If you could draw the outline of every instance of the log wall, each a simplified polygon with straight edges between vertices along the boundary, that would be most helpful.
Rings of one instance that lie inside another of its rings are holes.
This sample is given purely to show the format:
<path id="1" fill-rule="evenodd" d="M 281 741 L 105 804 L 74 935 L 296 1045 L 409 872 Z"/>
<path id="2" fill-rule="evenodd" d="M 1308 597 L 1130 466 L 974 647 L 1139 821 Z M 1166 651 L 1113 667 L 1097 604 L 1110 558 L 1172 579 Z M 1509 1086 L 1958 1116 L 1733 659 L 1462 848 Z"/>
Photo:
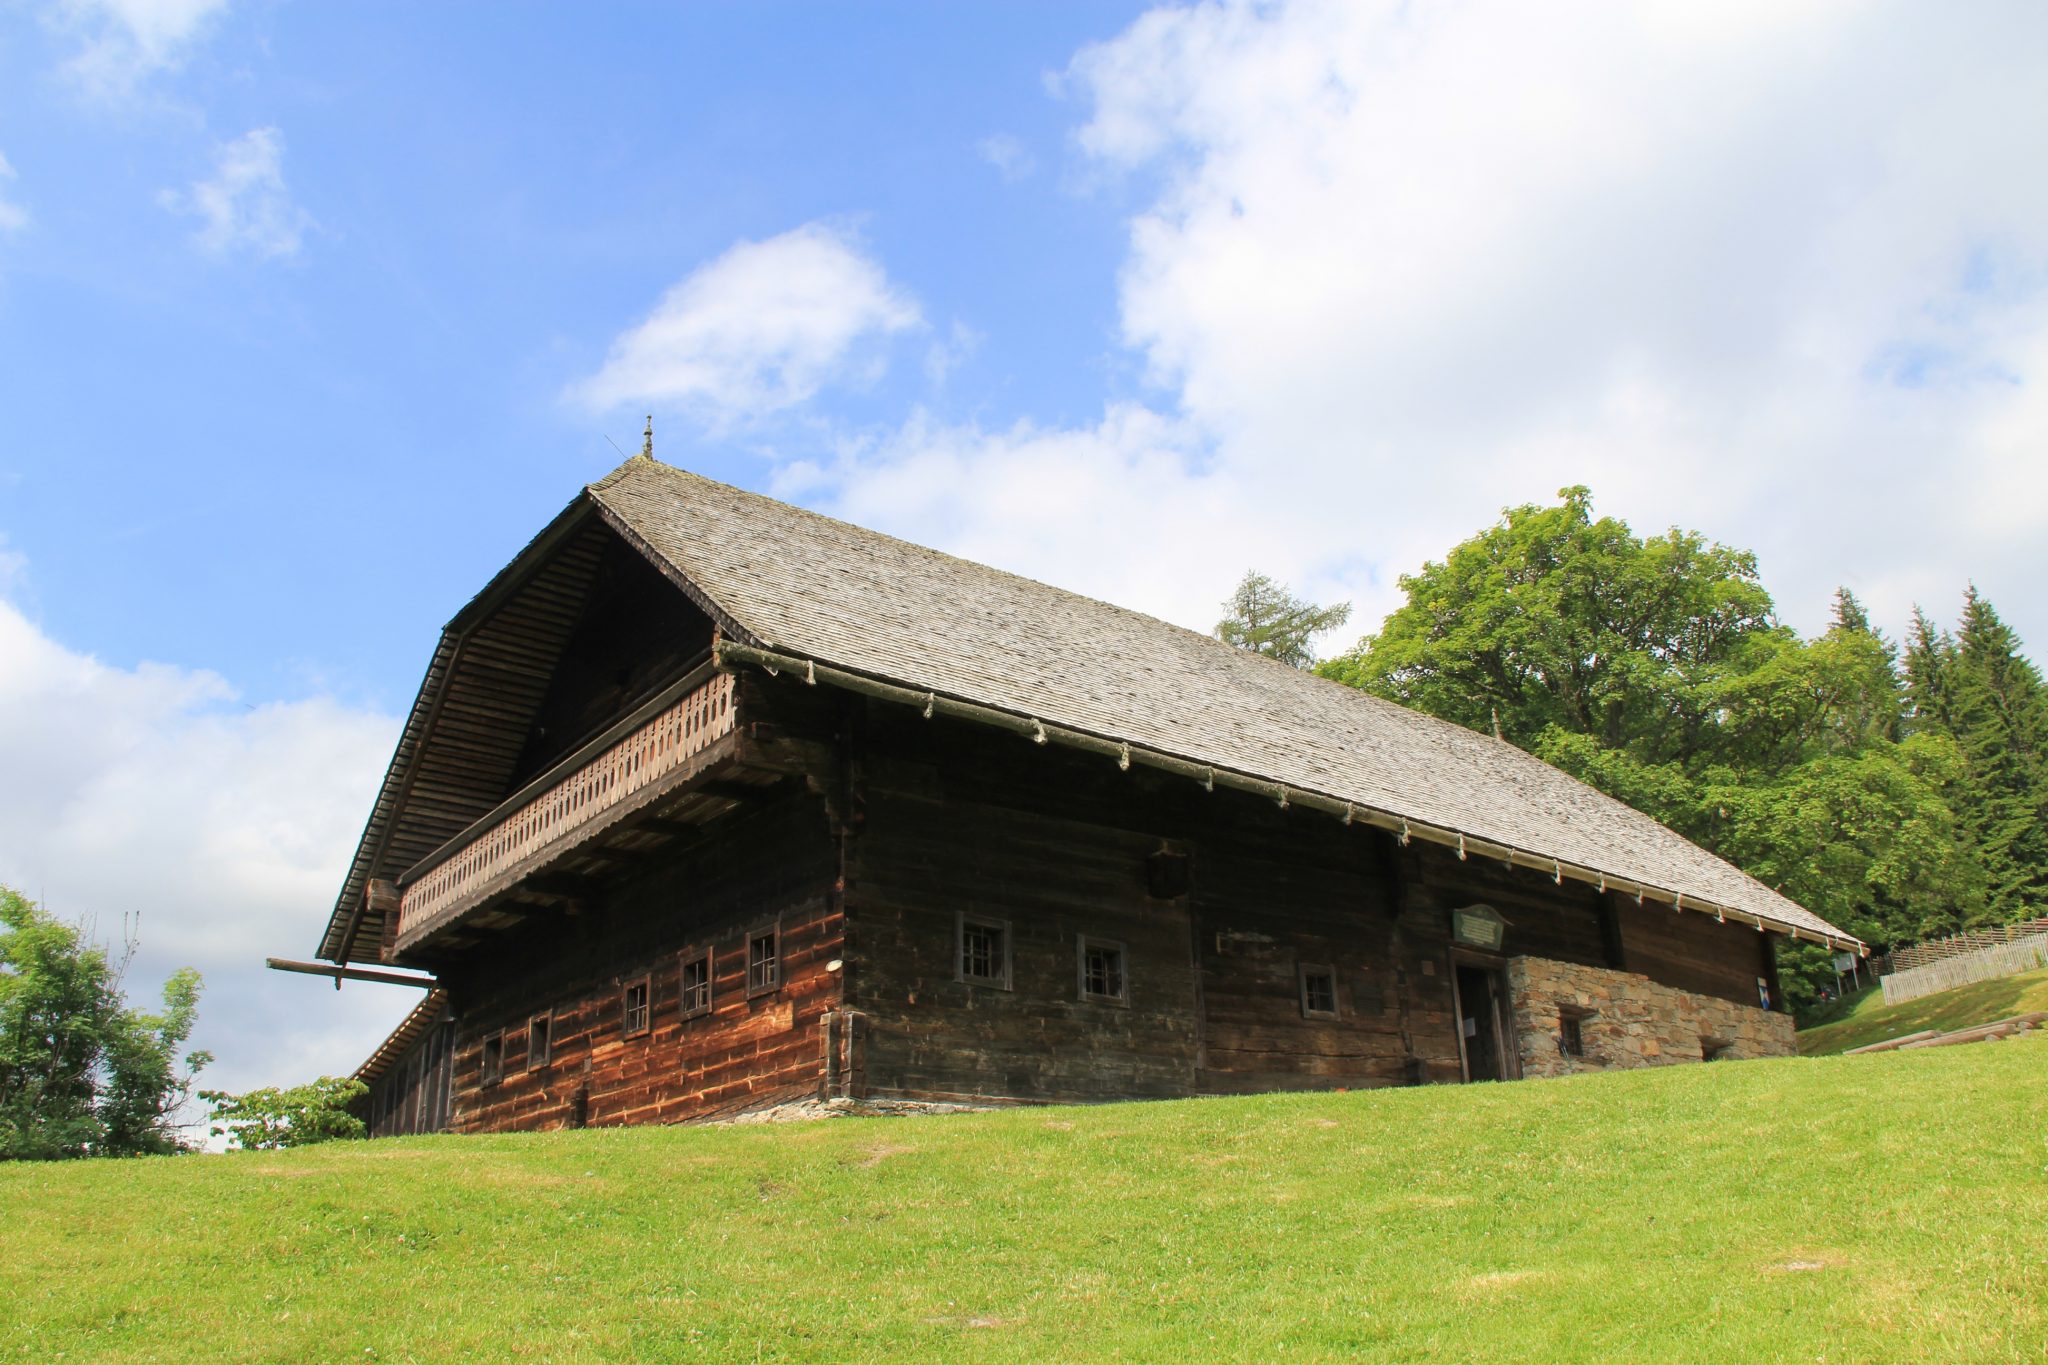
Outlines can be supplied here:
<path id="1" fill-rule="evenodd" d="M 1205 792 L 1200 785 L 898 708 L 873 706 L 866 717 L 862 787 L 865 818 L 848 856 L 848 1002 L 867 1014 L 866 1081 L 873 1096 L 1069 1100 L 1456 1081 L 1463 1077 L 1452 975 L 1459 960 L 1504 968 L 1512 956 L 1637 974 L 1683 990 L 1752 1005 L 1769 959 L 1755 930 L 1650 908 L 1581 885 L 1391 837 L 1238 792 Z M 961 914 L 1004 922 L 1014 943 L 1010 989 L 959 980 L 956 933 Z M 1082 934 L 1124 942 L 1131 987 L 1128 1007 L 1082 1001 L 1075 972 Z M 1453 947 L 1449 912 L 1480 901 L 1509 922 L 1502 952 L 1491 958 Z M 1310 1017 L 1302 1002 L 1303 968 L 1331 968 L 1338 988 L 1336 1018 Z M 1188 858 L 1185 893 L 1162 897 L 1147 883 L 1147 857 L 1163 851 Z"/>
<path id="2" fill-rule="evenodd" d="M 444 1132 L 451 1124 L 451 1060 L 454 1030 L 453 1023 L 443 1018 L 428 1026 L 410 1048 L 370 1083 L 369 1091 L 352 1108 L 365 1122 L 366 1136 L 379 1137 Z"/>
<path id="3" fill-rule="evenodd" d="M 1754 1005 L 1757 976 L 1772 977 L 1764 935 L 1420 843 L 1405 847 L 1385 832 L 1174 777 L 785 679 L 744 675 L 747 763 L 785 778 L 584 907 L 512 930 L 443 970 L 459 1011 L 453 1065 L 454 1127 L 468 1131 L 690 1120 L 813 1098 L 1047 1102 L 1457 1081 L 1463 1077 L 1454 981 L 1460 962 L 1506 969 L 1510 959 L 1633 974 L 1679 991 Z M 1007 984 L 961 980 L 958 933 L 963 915 L 1002 924 L 1010 947 Z M 1082 937 L 1122 945 L 1127 998 L 1090 1000 L 1081 989 Z M 779 919 L 784 981 L 772 994 L 747 996 L 745 945 L 750 930 Z M 1452 944 L 1451 910 L 1481 901 L 1508 922 L 1499 955 L 1470 954 Z M 714 1009 L 683 1019 L 679 985 L 685 952 L 714 951 Z M 621 987 L 644 976 L 649 986 L 649 1028 L 626 1034 Z M 1303 969 L 1334 974 L 1335 1011 L 1305 1009 Z M 528 1020 L 548 1012 L 553 1055 L 529 1066 Z M 483 1084 L 483 1043 L 502 1037 L 503 1079 Z M 1505 1019 L 1507 1057 L 1527 1052 Z"/>
<path id="4" fill-rule="evenodd" d="M 826 965 L 841 954 L 841 914 L 832 893 L 836 861 L 821 802 L 796 788 L 781 794 L 704 826 L 702 835 L 573 915 L 565 912 L 514 932 L 443 971 L 459 1019 L 454 1064 L 454 1128 L 467 1132 L 666 1122 L 717 1116 L 776 1102 L 817 1097 L 822 1070 L 822 1019 L 839 1001 L 839 979 Z M 750 997 L 745 973 L 748 934 L 769 923 L 780 925 L 781 986 Z M 682 962 L 701 948 L 713 953 L 713 998 L 710 1013 L 685 1020 L 679 999 Z M 649 984 L 648 1027 L 630 1036 L 624 1027 L 622 990 L 643 977 Z M 530 1019 L 541 1012 L 550 1016 L 551 1054 L 545 1064 L 531 1065 Z M 485 1039 L 503 1038 L 503 1079 L 485 1085 L 482 1064 Z"/>

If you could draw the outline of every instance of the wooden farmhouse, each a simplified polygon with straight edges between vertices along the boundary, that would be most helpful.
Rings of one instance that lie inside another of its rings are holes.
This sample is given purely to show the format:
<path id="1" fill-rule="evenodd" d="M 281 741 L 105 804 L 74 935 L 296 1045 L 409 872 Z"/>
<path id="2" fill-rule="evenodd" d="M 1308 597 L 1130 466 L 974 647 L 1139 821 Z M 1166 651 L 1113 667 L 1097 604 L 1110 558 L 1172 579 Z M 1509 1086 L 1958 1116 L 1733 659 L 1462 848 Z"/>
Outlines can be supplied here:
<path id="1" fill-rule="evenodd" d="M 1855 939 L 1646 817 L 1508 745 L 1147 617 L 712 482 L 640 456 L 588 487 L 447 625 L 434 654 L 318 951 L 337 976 L 416 968 L 434 988 L 362 1069 L 374 1133 L 662 1123 L 763 1112 L 1070 1101 L 1507 1079 L 1589 1069 L 1790 1053 L 1794 1035 L 1776 983 L 1775 946 L 1787 937 L 1858 950 Z"/>

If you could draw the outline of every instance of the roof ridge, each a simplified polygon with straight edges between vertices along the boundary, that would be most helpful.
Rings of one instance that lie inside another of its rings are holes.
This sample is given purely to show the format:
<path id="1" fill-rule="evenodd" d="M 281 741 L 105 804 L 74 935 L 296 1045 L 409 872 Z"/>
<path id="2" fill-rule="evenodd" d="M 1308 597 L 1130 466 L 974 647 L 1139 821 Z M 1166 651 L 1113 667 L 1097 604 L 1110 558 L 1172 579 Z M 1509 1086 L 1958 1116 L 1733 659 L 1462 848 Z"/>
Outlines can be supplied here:
<path id="1" fill-rule="evenodd" d="M 642 455 L 634 455 L 611 472 L 592 492 L 623 482 L 628 475 L 643 471 L 699 484 L 803 518 L 827 523 L 929 558 L 1020 583 L 1132 619 L 1177 632 L 1240 668 L 1258 666 L 1280 670 L 1278 675 L 1334 690 L 1350 704 L 1397 714 L 1406 722 L 1434 729 L 1459 744 L 1474 743 L 1513 755 L 1512 761 L 1549 774 L 1563 771 L 1523 748 L 1457 722 L 1228 643 L 1210 634 L 1131 608 L 909 540 Z M 1605 802 L 1637 814 L 1642 812 L 1576 777 L 1572 779 Z"/>
<path id="2" fill-rule="evenodd" d="M 961 565 L 977 572 L 996 575 L 1155 625 L 1167 627 L 1237 660 L 1254 660 L 1297 676 L 1327 683 L 1392 707 L 1399 704 L 1249 650 L 1231 645 L 1214 635 L 1110 601 L 916 542 L 788 501 L 731 484 L 650 457 L 634 456 L 588 489 L 594 493 L 615 485 L 639 466 L 650 467 L 648 472 L 670 475 L 706 485 L 810 519 L 829 523 L 931 558 Z"/>

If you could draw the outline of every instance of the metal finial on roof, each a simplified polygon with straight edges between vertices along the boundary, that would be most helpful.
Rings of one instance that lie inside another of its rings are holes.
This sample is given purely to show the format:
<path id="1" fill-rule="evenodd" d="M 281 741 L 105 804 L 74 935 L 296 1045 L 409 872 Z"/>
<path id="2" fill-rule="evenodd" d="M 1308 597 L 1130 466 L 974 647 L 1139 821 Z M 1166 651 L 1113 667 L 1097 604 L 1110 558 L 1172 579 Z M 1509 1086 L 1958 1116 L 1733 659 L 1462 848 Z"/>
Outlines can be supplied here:
<path id="1" fill-rule="evenodd" d="M 646 416 L 646 421 L 641 456 L 652 459 L 653 452 L 652 414 Z"/>

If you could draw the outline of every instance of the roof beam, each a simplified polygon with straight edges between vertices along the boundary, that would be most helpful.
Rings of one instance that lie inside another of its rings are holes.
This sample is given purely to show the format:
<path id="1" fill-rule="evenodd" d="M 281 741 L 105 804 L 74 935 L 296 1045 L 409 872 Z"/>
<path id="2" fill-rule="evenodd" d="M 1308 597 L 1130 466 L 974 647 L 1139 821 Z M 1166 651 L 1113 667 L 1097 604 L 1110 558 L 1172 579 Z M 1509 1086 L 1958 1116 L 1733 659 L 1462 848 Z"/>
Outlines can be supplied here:
<path id="1" fill-rule="evenodd" d="M 440 984 L 436 978 L 430 976 L 352 967 L 334 964 L 298 961 L 271 957 L 266 959 L 266 965 L 269 969 L 333 978 L 338 990 L 342 979 L 432 989 Z"/>

